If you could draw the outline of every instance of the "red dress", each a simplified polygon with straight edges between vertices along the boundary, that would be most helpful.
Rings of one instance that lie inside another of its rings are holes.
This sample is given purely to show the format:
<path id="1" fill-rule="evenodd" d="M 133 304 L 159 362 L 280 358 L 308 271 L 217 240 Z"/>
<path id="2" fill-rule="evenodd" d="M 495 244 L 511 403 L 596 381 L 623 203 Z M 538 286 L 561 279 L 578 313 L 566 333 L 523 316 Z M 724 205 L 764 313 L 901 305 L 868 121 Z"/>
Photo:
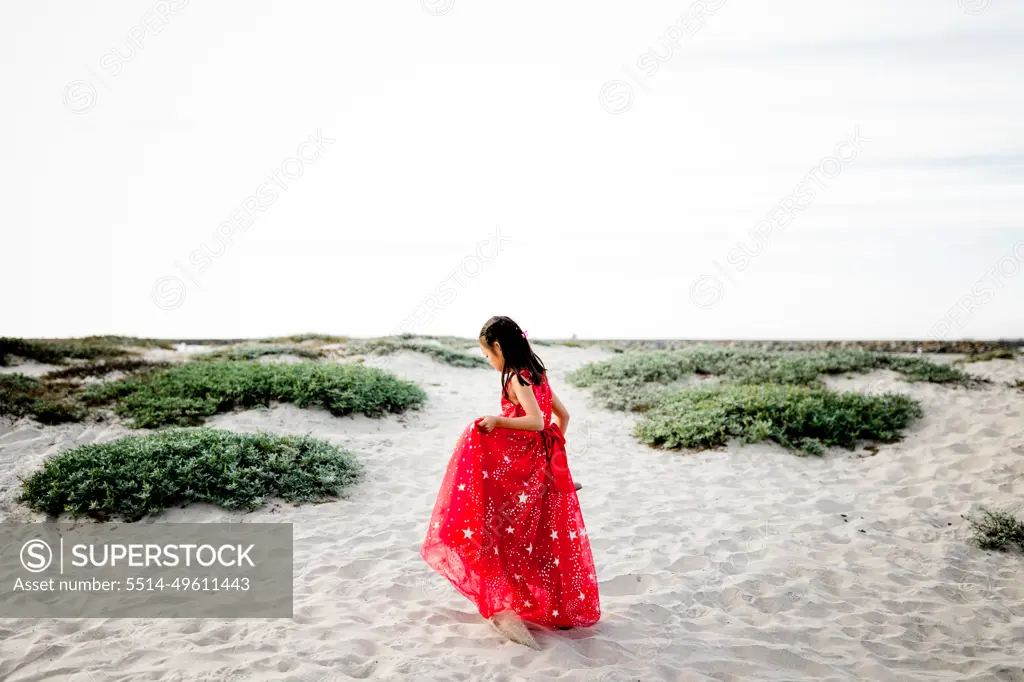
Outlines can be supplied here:
<path id="1" fill-rule="evenodd" d="M 420 556 L 475 604 L 484 618 L 510 608 L 523 619 L 543 626 L 591 626 L 600 619 L 598 585 L 590 546 L 574 486 L 565 460 L 564 439 L 558 426 L 552 423 L 552 391 L 544 376 L 541 383 L 532 387 L 547 427 L 540 432 L 496 428 L 485 434 L 473 423 L 464 430 L 448 464 Z M 502 396 L 502 415 L 510 418 L 526 416 L 523 408 Z"/>

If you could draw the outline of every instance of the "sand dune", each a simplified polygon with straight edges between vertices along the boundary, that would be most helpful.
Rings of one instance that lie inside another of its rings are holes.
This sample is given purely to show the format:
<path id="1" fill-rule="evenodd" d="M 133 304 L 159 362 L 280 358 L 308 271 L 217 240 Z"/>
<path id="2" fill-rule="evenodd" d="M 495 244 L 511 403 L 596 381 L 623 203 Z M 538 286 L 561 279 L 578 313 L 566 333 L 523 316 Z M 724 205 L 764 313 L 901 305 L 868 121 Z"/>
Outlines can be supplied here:
<path id="1" fill-rule="evenodd" d="M 297 507 L 280 501 L 247 515 L 199 505 L 167 512 L 155 521 L 292 522 L 295 526 L 295 607 L 294 620 L 0 619 L 0 679 L 18 682 L 49 680 L 261 680 L 317 682 L 354 679 L 467 680 L 876 680 L 1024 680 L 1024 560 L 1019 555 L 987 553 L 969 544 L 963 515 L 978 504 L 1012 505 L 1024 499 L 1024 394 L 1004 384 L 1024 376 L 1024 362 L 1003 360 L 965 365 L 965 369 L 998 382 L 978 391 L 907 383 L 891 372 L 828 379 L 831 387 L 870 392 L 901 390 L 921 400 L 925 415 L 899 444 L 800 458 L 774 445 L 738 446 L 694 455 L 652 450 L 632 438 L 633 416 L 596 409 L 588 395 L 565 384 L 565 372 L 610 354 L 594 348 L 543 347 L 555 388 L 572 414 L 569 453 L 598 570 L 604 618 L 590 630 L 534 632 L 543 649 L 537 653 L 503 640 L 448 583 L 428 569 L 417 553 L 444 468 L 460 431 L 472 418 L 499 410 L 498 377 L 491 371 L 447 367 L 410 352 L 391 357 L 390 370 L 423 386 L 431 398 L 422 411 L 390 419 L 342 418 L 289 405 L 216 416 L 209 425 L 239 431 L 309 433 L 354 451 L 366 465 L 367 479 L 345 501 Z M 37 469 L 46 457 L 78 444 L 106 441 L 131 432 L 118 424 L 48 426 L 0 420 L 0 521 L 43 520 L 13 502 L 20 478 Z"/>

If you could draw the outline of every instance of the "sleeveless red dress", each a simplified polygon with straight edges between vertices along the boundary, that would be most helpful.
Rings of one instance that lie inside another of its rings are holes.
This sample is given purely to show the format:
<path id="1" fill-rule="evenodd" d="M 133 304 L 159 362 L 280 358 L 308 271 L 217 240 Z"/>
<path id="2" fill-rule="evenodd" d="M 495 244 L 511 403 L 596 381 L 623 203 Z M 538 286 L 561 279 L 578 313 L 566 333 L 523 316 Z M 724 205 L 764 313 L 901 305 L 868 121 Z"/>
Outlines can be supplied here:
<path id="1" fill-rule="evenodd" d="M 498 428 L 484 434 L 474 422 L 463 431 L 446 469 L 420 556 L 476 605 L 484 619 L 509 608 L 526 620 L 543 626 L 588 627 L 600 619 L 598 585 L 591 550 L 577 496 L 565 458 L 564 438 L 557 424 L 552 423 L 552 391 L 545 377 L 532 388 L 544 418 L 545 430 L 536 432 Z M 523 408 L 502 396 L 502 415 L 510 418 L 526 416 Z"/>

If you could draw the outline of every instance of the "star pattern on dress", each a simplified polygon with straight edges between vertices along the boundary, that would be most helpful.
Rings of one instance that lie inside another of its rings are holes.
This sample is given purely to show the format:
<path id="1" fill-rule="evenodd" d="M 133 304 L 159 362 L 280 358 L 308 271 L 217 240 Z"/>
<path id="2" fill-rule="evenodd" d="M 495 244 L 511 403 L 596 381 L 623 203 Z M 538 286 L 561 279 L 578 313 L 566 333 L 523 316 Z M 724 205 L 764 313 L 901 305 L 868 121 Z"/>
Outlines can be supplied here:
<path id="1" fill-rule="evenodd" d="M 587 627 L 597 622 L 601 614 L 594 564 L 589 542 L 574 542 L 587 536 L 577 496 L 563 494 L 551 487 L 548 458 L 541 434 L 501 428 L 485 434 L 472 424 L 463 433 L 448 464 L 421 553 L 429 565 L 449 580 L 484 613 L 485 603 L 495 597 L 508 604 L 526 620 L 541 625 Z M 534 394 L 546 425 L 552 424 L 552 395 L 549 383 L 534 383 Z M 502 397 L 502 415 L 510 419 L 526 415 L 523 408 Z M 514 536 L 500 544 L 502 522 L 506 534 Z M 544 594 L 538 603 L 532 599 Z M 560 543 L 566 537 L 573 542 Z"/>

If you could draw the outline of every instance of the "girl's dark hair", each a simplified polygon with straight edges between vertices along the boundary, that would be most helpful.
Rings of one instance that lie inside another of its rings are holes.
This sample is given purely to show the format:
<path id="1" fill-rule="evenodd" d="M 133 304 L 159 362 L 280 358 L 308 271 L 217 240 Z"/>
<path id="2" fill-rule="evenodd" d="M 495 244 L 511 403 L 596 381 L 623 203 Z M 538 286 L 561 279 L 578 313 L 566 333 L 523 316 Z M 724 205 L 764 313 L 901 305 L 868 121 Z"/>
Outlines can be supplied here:
<path id="1" fill-rule="evenodd" d="M 522 385 L 541 384 L 545 381 L 546 369 L 542 361 L 533 351 L 523 331 L 515 321 L 506 316 L 496 316 L 489 319 L 483 326 L 480 332 L 479 339 L 492 349 L 495 342 L 499 342 L 504 360 L 504 365 L 501 378 L 504 398 L 509 398 L 507 386 L 511 376 L 515 375 Z M 527 369 L 534 381 L 528 381 L 521 373 Z"/>

